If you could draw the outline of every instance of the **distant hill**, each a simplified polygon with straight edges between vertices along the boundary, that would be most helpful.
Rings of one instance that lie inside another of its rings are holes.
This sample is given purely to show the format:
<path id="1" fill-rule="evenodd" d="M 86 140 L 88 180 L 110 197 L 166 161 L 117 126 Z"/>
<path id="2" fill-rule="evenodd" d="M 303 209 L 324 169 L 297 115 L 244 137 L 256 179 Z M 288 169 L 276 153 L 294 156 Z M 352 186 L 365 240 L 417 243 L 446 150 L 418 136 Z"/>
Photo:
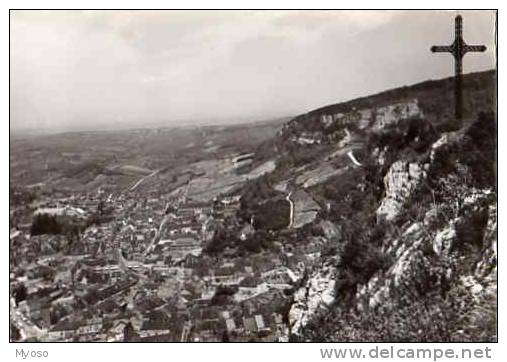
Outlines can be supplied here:
<path id="1" fill-rule="evenodd" d="M 378 107 L 417 98 L 420 107 L 431 122 L 437 125 L 454 117 L 454 81 L 453 77 L 443 79 L 426 81 L 414 85 L 401 87 L 389 90 L 376 94 L 359 98 L 344 102 L 325 106 L 293 118 L 289 124 L 303 122 L 308 124 L 318 121 L 320 116 L 328 114 L 345 113 L 366 108 Z M 464 117 L 474 116 L 477 110 L 488 107 L 496 108 L 496 86 L 497 80 L 495 70 L 467 74 L 463 76 L 463 113 Z"/>
<path id="2" fill-rule="evenodd" d="M 174 173 L 194 162 L 204 159 L 218 159 L 239 153 L 250 152 L 265 141 L 275 136 L 287 118 L 283 118 L 245 124 L 223 125 L 218 126 L 170 127 L 148 128 L 111 131 L 90 131 L 35 135 L 18 135 L 10 139 L 10 163 L 11 181 L 19 187 L 39 183 L 44 190 L 53 188 L 69 192 L 86 190 L 91 191 L 105 186 L 109 189 L 121 190 L 136 182 L 137 177 L 159 170 Z"/>

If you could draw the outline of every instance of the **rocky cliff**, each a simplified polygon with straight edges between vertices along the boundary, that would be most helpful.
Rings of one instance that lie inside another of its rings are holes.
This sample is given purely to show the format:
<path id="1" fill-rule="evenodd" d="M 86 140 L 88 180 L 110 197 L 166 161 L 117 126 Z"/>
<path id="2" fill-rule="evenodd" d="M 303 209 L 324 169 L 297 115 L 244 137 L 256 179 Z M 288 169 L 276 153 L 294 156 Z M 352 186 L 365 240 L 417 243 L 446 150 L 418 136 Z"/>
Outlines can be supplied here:
<path id="1" fill-rule="evenodd" d="M 446 102 L 444 96 L 448 80 L 420 85 L 317 110 L 296 118 L 284 126 L 277 139 L 276 150 L 281 157 L 267 183 L 274 185 L 284 180 L 284 190 L 294 193 L 302 189 L 321 205 L 316 218 L 304 228 L 321 234 L 327 248 L 318 253 L 317 261 L 307 268 L 305 277 L 294 291 L 292 304 L 287 315 L 291 339 L 296 340 L 337 341 L 488 341 L 496 340 L 496 266 L 497 220 L 495 74 L 486 72 L 466 76 L 466 116 L 461 123 L 452 118 L 451 102 Z M 298 229 L 293 236 L 305 241 L 309 236 L 308 232 Z M 303 178 L 311 174 L 312 182 L 291 183 L 285 180 Z M 315 170 L 328 170 L 321 178 Z"/>

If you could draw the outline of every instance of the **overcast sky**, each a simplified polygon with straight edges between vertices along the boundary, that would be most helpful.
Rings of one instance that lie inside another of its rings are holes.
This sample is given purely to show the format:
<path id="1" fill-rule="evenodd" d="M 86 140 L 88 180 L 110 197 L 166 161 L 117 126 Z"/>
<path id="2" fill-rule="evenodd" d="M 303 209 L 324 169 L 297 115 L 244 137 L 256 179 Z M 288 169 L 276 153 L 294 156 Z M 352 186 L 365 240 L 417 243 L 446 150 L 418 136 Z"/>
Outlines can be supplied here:
<path id="1" fill-rule="evenodd" d="M 102 129 L 217 122 L 241 122 L 298 114 L 322 106 L 433 78 L 453 75 L 453 61 L 449 54 L 430 54 L 429 47 L 434 44 L 450 44 L 453 40 L 455 12 L 413 11 L 403 12 L 335 11 L 10 11 L 10 86 L 11 130 L 40 129 L 63 130 Z M 488 49 L 486 54 L 467 54 L 464 61 L 464 72 L 492 69 L 495 65 L 494 32 L 495 12 L 464 12 L 464 39 L 469 44 L 486 44 Z"/>

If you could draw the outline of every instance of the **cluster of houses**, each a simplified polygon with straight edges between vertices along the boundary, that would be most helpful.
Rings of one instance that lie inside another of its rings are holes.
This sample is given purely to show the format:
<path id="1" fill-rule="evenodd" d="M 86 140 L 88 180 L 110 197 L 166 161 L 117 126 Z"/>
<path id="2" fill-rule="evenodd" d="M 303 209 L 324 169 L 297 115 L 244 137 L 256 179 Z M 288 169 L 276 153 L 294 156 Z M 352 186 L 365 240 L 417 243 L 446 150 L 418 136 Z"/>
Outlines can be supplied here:
<path id="1" fill-rule="evenodd" d="M 191 200 L 184 197 L 149 190 L 141 197 L 97 193 L 63 199 L 57 202 L 37 204 L 38 213 L 50 209 L 80 217 L 108 212 L 111 216 L 110 221 L 90 225 L 69 248 L 62 251 L 61 247 L 66 241 L 62 235 L 29 236 L 29 228 L 13 229 L 10 236 L 11 246 L 11 289 L 23 285 L 25 293 L 14 302 L 16 311 L 27 317 L 41 330 L 42 335 L 31 336 L 50 341 L 211 341 L 284 340 L 287 336 L 286 310 L 287 292 L 301 278 L 304 260 L 297 250 L 288 247 L 282 255 L 267 251 L 252 256 L 226 255 L 214 256 L 203 252 L 205 246 L 213 237 L 217 226 L 236 216 L 240 206 L 240 195 L 223 195 L 208 201 Z M 243 155 L 236 160 L 238 165 L 251 161 L 251 155 Z M 300 250 L 313 254 L 315 248 L 302 244 Z M 246 225 L 245 238 L 254 231 L 251 225 Z"/>

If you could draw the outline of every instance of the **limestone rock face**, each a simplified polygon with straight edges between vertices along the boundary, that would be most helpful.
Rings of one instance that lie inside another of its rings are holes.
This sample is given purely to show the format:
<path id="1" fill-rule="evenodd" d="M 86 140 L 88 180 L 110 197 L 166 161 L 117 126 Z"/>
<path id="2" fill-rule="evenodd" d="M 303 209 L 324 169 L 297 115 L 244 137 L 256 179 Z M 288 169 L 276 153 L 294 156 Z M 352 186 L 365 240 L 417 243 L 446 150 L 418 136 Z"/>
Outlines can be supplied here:
<path id="1" fill-rule="evenodd" d="M 335 298 L 334 292 L 335 288 L 335 275 L 336 271 L 334 267 L 329 265 L 316 271 L 307 281 L 304 285 L 295 292 L 294 297 L 294 302 L 289 312 L 289 323 L 292 335 L 299 335 L 302 329 L 312 318 L 317 312 L 328 307 L 334 302 Z"/>
<path id="2" fill-rule="evenodd" d="M 398 103 L 379 108 L 376 110 L 375 121 L 373 128 L 374 131 L 381 131 L 388 126 L 395 124 L 403 120 L 411 118 L 418 117 L 423 118 L 423 113 L 419 107 L 416 99 L 410 101 Z"/>
<path id="3" fill-rule="evenodd" d="M 427 176 L 426 171 L 422 166 L 417 163 L 411 163 L 400 160 L 392 164 L 384 179 L 385 189 L 386 194 L 381 204 L 377 210 L 377 217 L 379 220 L 392 221 L 399 215 L 405 205 L 406 201 L 410 198 Z"/>
<path id="4" fill-rule="evenodd" d="M 433 249 L 437 255 L 447 254 L 450 252 L 454 242 L 455 242 L 457 236 L 456 231 L 453 224 L 437 233 L 433 241 Z"/>
<path id="5" fill-rule="evenodd" d="M 385 251 L 395 256 L 395 262 L 386 273 L 377 272 L 366 284 L 359 288 L 356 296 L 359 310 L 373 309 L 381 307 L 386 308 L 391 308 L 399 301 L 395 297 L 415 288 L 428 277 L 430 269 L 430 262 L 425 252 L 429 240 L 421 223 L 414 223 L 409 226 L 401 236 L 401 237 L 393 241 L 391 246 Z"/>
<path id="6" fill-rule="evenodd" d="M 458 142 L 460 141 L 462 136 L 461 133 L 456 131 L 457 132 L 450 132 L 442 134 L 438 140 L 432 144 L 430 154 L 430 162 L 434 163 L 439 156 L 444 156 L 448 152 L 450 148 L 455 147 Z"/>
<path id="7" fill-rule="evenodd" d="M 393 265 L 385 272 L 378 272 L 372 276 L 366 284 L 360 286 L 356 294 L 357 306 L 359 311 L 396 308 L 398 303 L 403 303 L 406 297 L 417 298 L 418 290 L 424 290 L 425 283 L 436 275 L 447 280 L 455 279 L 461 288 L 474 298 L 476 305 L 486 298 L 496 296 L 497 260 L 496 248 L 497 244 L 497 221 L 496 202 L 492 199 L 490 190 L 479 190 L 472 188 L 456 197 L 460 204 L 467 208 L 468 212 L 457 218 L 449 220 L 441 228 L 436 228 L 434 219 L 438 218 L 438 207 L 436 206 L 428 210 L 422 222 L 416 222 L 407 226 L 399 237 L 391 241 L 385 240 L 384 252 L 393 257 Z M 460 275 L 448 267 L 442 271 L 437 271 L 437 261 L 449 266 L 453 264 L 463 265 L 463 259 L 454 248 L 455 243 L 464 242 L 459 240 L 458 225 L 466 224 L 474 213 L 479 213 L 486 208 L 488 213 L 487 224 L 484 229 L 484 236 L 482 242 L 482 250 L 478 251 L 479 261 L 470 268 L 470 273 Z"/>
<path id="8" fill-rule="evenodd" d="M 497 276 L 497 204 L 492 204 L 488 210 L 488 219 L 484 235 L 483 243 L 485 248 L 482 253 L 482 258 L 477 264 L 474 272 L 474 276 L 481 281 L 489 293 L 496 294 L 497 282 L 496 284 Z"/>

